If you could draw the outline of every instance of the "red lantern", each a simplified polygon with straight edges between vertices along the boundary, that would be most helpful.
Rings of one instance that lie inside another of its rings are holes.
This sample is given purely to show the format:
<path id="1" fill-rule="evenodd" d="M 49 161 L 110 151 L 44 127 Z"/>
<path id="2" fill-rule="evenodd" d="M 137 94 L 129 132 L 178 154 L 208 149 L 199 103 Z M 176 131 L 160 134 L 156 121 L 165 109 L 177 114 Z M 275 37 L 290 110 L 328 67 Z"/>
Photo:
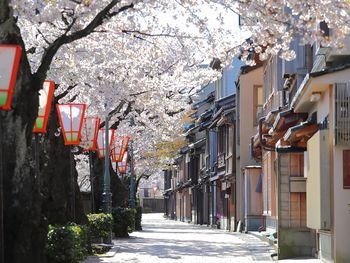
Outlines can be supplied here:
<path id="1" fill-rule="evenodd" d="M 88 150 L 92 151 L 96 150 L 97 146 L 97 138 L 100 122 L 100 118 L 96 117 L 89 116 L 84 118 L 81 134 L 82 134 L 80 145 L 82 146 L 84 150 Z"/>
<path id="2" fill-rule="evenodd" d="M 123 157 L 122 162 L 118 162 L 118 166 L 117 168 L 119 173 L 124 174 L 126 173 L 128 161 L 128 153 L 126 150 L 123 155 Z"/>
<path id="3" fill-rule="evenodd" d="M 0 47 L 0 109 L 5 110 L 11 110 L 11 101 L 15 84 L 16 82 L 17 75 L 22 49 L 19 45 L 5 45 L 1 44 Z"/>
<path id="4" fill-rule="evenodd" d="M 127 150 L 128 144 L 130 137 L 128 136 L 125 137 L 121 136 L 117 136 L 114 141 L 114 148 L 112 154 L 112 161 L 115 162 L 122 162 L 125 151 Z"/>
<path id="5" fill-rule="evenodd" d="M 39 104 L 38 115 L 34 125 L 33 132 L 36 133 L 45 133 L 46 131 L 47 124 L 50 111 L 51 105 L 54 89 L 54 83 L 53 81 L 45 80 L 43 86 L 43 90 L 42 88 L 39 92 Z"/>
<path id="6" fill-rule="evenodd" d="M 105 156 L 105 129 L 103 128 L 99 130 L 98 133 L 97 141 L 98 153 L 99 158 L 104 158 Z M 111 150 L 111 147 L 113 143 L 114 133 L 114 129 L 109 129 L 108 137 L 108 143 L 109 147 L 108 152 L 112 151 Z"/>
<path id="7" fill-rule="evenodd" d="M 86 104 L 56 104 L 56 108 L 58 113 L 59 120 L 62 128 L 65 145 L 78 145 L 80 141 L 81 137 L 81 132 L 83 120 L 85 112 Z"/>

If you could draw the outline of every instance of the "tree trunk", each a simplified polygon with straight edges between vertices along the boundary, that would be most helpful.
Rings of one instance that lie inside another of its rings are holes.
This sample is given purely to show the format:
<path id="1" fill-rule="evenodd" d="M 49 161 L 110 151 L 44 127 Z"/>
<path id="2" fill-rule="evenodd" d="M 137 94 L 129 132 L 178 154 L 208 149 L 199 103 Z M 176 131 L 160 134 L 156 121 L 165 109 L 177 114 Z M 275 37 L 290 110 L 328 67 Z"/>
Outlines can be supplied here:
<path id="1" fill-rule="evenodd" d="M 74 170 L 73 176 L 75 192 L 75 218 L 73 218 L 71 209 L 72 195 L 71 187 L 70 154 L 71 147 L 64 145 L 64 142 L 62 132 L 59 132 L 59 124 L 57 112 L 55 106 L 57 102 L 56 98 L 54 98 L 52 103 L 48 125 L 46 134 L 41 139 L 41 161 L 40 163 L 42 179 L 42 192 L 44 197 L 43 214 L 47 217 L 49 224 L 64 224 L 69 221 L 79 223 L 86 223 L 86 218 L 83 209 L 79 186 L 77 182 L 77 172 L 75 168 L 75 160 L 73 164 Z"/>
<path id="2" fill-rule="evenodd" d="M 31 146 L 33 125 L 37 114 L 38 104 L 38 89 L 42 84 L 31 75 L 30 67 L 25 54 L 24 44 L 21 38 L 20 32 L 14 20 L 8 13 L 4 12 L 7 1 L 0 0 L 0 9 L 2 9 L 0 20 L 0 43 L 13 44 L 18 44 L 22 46 L 23 50 L 12 103 L 12 110 L 6 112 L 0 111 L 0 120 L 3 130 L 1 141 L 3 149 L 3 157 L 2 162 L 4 194 L 4 228 L 5 262 L 21 263 L 26 262 L 40 263 L 44 261 L 43 253 L 46 235 L 46 224 L 41 214 L 41 200 L 38 188 L 38 182 L 35 177 Z"/>

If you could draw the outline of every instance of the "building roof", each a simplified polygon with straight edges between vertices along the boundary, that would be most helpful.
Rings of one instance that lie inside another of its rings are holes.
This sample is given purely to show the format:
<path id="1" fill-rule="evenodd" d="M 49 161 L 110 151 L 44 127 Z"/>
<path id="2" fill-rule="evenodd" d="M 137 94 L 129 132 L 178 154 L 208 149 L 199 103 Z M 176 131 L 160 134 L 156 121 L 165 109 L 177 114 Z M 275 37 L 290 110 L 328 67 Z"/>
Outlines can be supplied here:
<path id="1" fill-rule="evenodd" d="M 310 77 L 316 77 L 330 73 L 332 73 L 343 70 L 350 68 L 350 63 L 349 63 L 334 67 L 329 67 L 325 68 L 320 71 L 309 73 Z"/>

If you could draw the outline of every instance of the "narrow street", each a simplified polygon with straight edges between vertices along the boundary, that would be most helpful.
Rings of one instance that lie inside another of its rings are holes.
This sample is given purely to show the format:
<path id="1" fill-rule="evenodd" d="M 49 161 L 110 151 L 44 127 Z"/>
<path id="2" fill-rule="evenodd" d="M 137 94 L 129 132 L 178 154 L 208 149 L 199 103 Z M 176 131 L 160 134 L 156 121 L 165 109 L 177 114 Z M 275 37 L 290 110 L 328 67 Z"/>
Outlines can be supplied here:
<path id="1" fill-rule="evenodd" d="M 143 227 L 143 231 L 131 233 L 131 239 L 122 239 L 114 240 L 115 246 L 112 250 L 111 257 L 101 257 L 103 258 L 91 257 L 85 263 L 110 262 L 128 262 L 132 263 L 141 262 L 150 262 L 154 263 L 159 262 L 175 262 L 208 263 L 213 262 L 217 263 L 236 262 L 250 262 L 254 261 L 265 262 L 271 261 L 270 254 L 274 252 L 268 245 L 252 235 L 237 233 L 230 233 L 219 230 L 211 229 L 204 226 L 200 226 L 164 219 L 162 214 L 144 214 L 142 222 Z"/>

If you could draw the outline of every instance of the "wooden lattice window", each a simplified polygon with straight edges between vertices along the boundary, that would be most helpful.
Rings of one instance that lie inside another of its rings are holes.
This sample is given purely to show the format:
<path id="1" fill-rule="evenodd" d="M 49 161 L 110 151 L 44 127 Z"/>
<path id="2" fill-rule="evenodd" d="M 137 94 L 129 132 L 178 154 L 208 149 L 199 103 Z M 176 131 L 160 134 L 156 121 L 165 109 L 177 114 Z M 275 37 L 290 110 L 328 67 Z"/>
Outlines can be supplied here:
<path id="1" fill-rule="evenodd" d="M 350 83 L 336 83 L 335 102 L 335 136 L 336 144 L 341 145 L 350 145 Z"/>

